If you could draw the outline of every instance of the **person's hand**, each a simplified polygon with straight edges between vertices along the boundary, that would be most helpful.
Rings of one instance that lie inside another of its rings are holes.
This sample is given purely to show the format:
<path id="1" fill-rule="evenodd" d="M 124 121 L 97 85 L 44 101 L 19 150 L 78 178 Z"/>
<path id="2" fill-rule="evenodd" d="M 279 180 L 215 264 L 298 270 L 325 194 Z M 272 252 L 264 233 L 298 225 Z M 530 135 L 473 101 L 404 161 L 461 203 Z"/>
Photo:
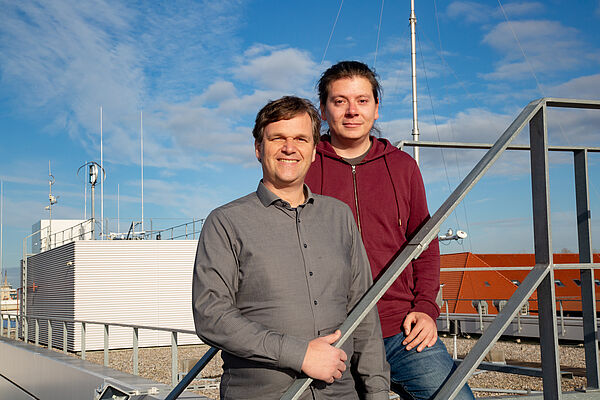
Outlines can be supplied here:
<path id="1" fill-rule="evenodd" d="M 345 352 L 332 346 L 341 336 L 341 332 L 337 330 L 332 334 L 317 338 L 310 341 L 302 365 L 302 371 L 312 378 L 321 380 L 329 383 L 333 383 L 335 379 L 341 378 L 342 374 L 346 369 L 345 361 L 347 360 L 347 356 Z"/>
<path id="2" fill-rule="evenodd" d="M 402 344 L 406 346 L 406 350 L 410 350 L 417 347 L 417 352 L 421 352 L 426 347 L 432 347 L 436 342 L 438 337 L 437 330 L 437 326 L 435 322 L 428 314 L 421 312 L 410 312 L 404 320 L 403 326 L 406 337 Z"/>

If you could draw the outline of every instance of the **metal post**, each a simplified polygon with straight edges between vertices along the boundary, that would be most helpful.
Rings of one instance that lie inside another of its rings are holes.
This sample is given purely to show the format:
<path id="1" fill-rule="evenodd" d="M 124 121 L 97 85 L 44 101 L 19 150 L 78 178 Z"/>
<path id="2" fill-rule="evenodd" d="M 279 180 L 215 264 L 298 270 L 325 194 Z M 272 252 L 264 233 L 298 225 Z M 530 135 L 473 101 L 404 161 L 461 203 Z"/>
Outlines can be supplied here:
<path id="1" fill-rule="evenodd" d="M 412 134 L 414 142 L 419 140 L 418 120 L 417 115 L 417 90 L 416 67 L 416 41 L 415 43 L 416 16 L 414 10 L 414 0 L 411 0 L 411 12 L 409 20 L 410 21 L 411 37 L 411 49 L 412 93 L 413 117 L 413 125 Z M 414 158 L 417 164 L 419 164 L 419 146 L 414 146 Z"/>
<path id="2" fill-rule="evenodd" d="M 448 306 L 448 302 L 446 301 L 444 301 L 446 314 L 446 326 L 449 331 L 450 329 L 449 310 Z"/>
<path id="3" fill-rule="evenodd" d="M 549 181 L 546 120 L 546 105 L 544 104 L 530 121 L 530 131 L 532 195 L 535 260 L 536 265 L 550 266 L 549 271 L 540 284 L 538 288 L 539 328 L 544 394 L 544 400 L 553 400 L 562 398 L 559 364 L 558 337 L 557 329 L 552 247 L 550 219 Z"/>
<path id="4" fill-rule="evenodd" d="M 589 269 L 582 269 L 580 272 L 584 342 L 585 352 L 587 388 L 596 389 L 600 388 L 600 372 L 597 341 L 598 333 L 596 318 L 596 306 L 594 278 L 594 271 Z M 578 235 L 579 263 L 591 263 L 593 259 L 591 235 L 591 217 L 589 201 L 588 182 L 587 150 L 574 151 L 574 164 Z"/>
<path id="5" fill-rule="evenodd" d="M 48 319 L 47 340 L 48 344 L 47 345 L 50 350 L 52 349 L 52 324 L 50 319 Z"/>
<path id="6" fill-rule="evenodd" d="M 177 350 L 178 352 L 177 345 L 177 332 L 173 331 L 171 333 L 171 362 L 172 366 L 171 377 L 171 386 L 174 387 L 178 384 L 178 357 Z"/>
<path id="7" fill-rule="evenodd" d="M 138 343 L 139 337 L 138 332 L 138 328 L 134 327 L 133 330 L 133 374 L 137 376 L 139 373 L 139 352 Z"/>
<path id="8" fill-rule="evenodd" d="M 67 324 L 64 320 L 62 324 L 63 334 L 63 351 L 66 355 L 67 351 Z"/>
<path id="9" fill-rule="evenodd" d="M 109 353 L 108 349 L 109 345 L 109 326 L 108 324 L 104 324 L 104 366 L 108 366 L 109 364 Z"/>
<path id="10" fill-rule="evenodd" d="M 86 358 L 86 326 L 85 322 L 82 322 L 81 325 L 81 357 L 84 361 Z"/>
<path id="11" fill-rule="evenodd" d="M 28 320 L 26 315 L 22 317 L 23 325 L 22 330 L 23 328 L 23 335 L 24 339 L 23 339 L 25 343 L 28 343 L 29 336 L 28 335 L 29 331 Z"/>
<path id="12" fill-rule="evenodd" d="M 483 320 L 482 305 L 480 300 L 478 300 L 477 307 L 479 317 L 480 327 L 480 331 L 482 332 L 484 331 Z"/>
<path id="13" fill-rule="evenodd" d="M 0 337 L 3 337 L 4 335 L 4 316 L 1 312 L 1 309 L 0 312 Z"/>
<path id="14" fill-rule="evenodd" d="M 561 336 L 563 336 L 566 334 L 564 318 L 564 313 L 563 304 L 562 300 L 559 300 L 559 310 L 560 316 L 561 332 Z"/>
<path id="15" fill-rule="evenodd" d="M 34 320 L 34 331 L 35 338 L 34 336 L 35 345 L 38 346 L 39 346 L 39 321 L 36 317 Z"/>

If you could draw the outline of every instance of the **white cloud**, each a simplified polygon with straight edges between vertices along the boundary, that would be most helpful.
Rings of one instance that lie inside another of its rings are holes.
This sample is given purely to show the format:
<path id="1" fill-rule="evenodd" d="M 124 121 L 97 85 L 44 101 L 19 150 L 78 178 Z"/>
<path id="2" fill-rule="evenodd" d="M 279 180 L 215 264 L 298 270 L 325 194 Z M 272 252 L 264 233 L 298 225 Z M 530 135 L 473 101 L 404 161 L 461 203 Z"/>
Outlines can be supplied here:
<path id="1" fill-rule="evenodd" d="M 597 52 L 591 51 L 579 37 L 579 32 L 574 28 L 566 27 L 557 21 L 522 21 L 504 22 L 497 25 L 484 37 L 483 42 L 489 45 L 503 55 L 503 59 L 496 65 L 496 71 L 482 75 L 485 79 L 496 80 L 510 80 L 531 79 L 532 70 L 537 74 L 550 74 L 568 70 L 572 70 L 588 63 L 597 56 Z M 527 59 L 524 60 L 521 47 L 525 53 Z M 514 39 L 516 34 L 518 42 Z"/>
<path id="2" fill-rule="evenodd" d="M 469 1 L 456 1 L 449 4 L 446 10 L 447 15 L 452 18 L 460 18 L 467 22 L 476 23 L 480 23 L 489 20 L 493 11 L 493 8 L 481 3 Z"/>
<path id="3" fill-rule="evenodd" d="M 456 1 L 449 4 L 446 10 L 446 14 L 451 18 L 458 18 L 467 22 L 481 24 L 486 23 L 490 21 L 499 19 L 504 20 L 505 18 L 500 8 L 478 2 L 470 1 Z M 529 16 L 533 14 L 543 12 L 545 7 L 541 2 L 515 2 L 503 4 L 503 7 L 509 19 L 512 19 L 521 16 Z"/>
<path id="4" fill-rule="evenodd" d="M 246 82 L 251 82 L 260 89 L 296 92 L 300 88 L 304 87 L 315 78 L 315 72 L 318 68 L 308 52 L 293 48 L 276 48 L 263 45 L 255 45 L 244 54 L 251 57 L 246 64 L 233 68 L 233 73 L 236 78 Z"/>

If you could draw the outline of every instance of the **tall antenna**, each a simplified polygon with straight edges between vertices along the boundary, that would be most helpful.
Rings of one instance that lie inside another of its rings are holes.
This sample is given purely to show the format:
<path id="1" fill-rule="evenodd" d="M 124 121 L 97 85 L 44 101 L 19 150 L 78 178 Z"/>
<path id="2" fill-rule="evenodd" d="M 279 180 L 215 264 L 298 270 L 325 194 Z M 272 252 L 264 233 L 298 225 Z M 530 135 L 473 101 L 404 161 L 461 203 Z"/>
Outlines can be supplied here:
<path id="1" fill-rule="evenodd" d="M 120 196 L 119 183 L 117 186 L 117 233 L 120 233 Z"/>
<path id="2" fill-rule="evenodd" d="M 3 182 L 4 181 L 0 180 L 0 277 L 2 276 L 3 270 Z M 1 310 L 2 294 L 0 291 L 0 312 Z M 1 321 L 0 319 L 0 323 L 3 323 L 2 319 Z"/>
<path id="3" fill-rule="evenodd" d="M 87 180 L 85 174 L 84 176 L 84 181 L 83 179 L 84 185 L 84 220 L 87 220 Z M 87 165 L 87 161 L 86 161 L 84 165 Z"/>
<path id="4" fill-rule="evenodd" d="M 103 164 L 103 115 L 102 106 L 100 106 L 100 136 L 101 134 L 100 141 L 100 167 L 101 171 L 104 171 Z M 104 176 L 101 176 L 101 233 L 100 231 L 101 240 L 104 240 L 104 229 L 103 206 L 103 186 Z"/>
<path id="5" fill-rule="evenodd" d="M 49 159 L 49 205 L 44 208 L 49 211 L 49 215 L 48 236 L 47 241 L 48 249 L 51 249 L 51 236 L 52 230 L 51 232 L 52 216 L 52 206 L 57 203 L 57 197 L 52 195 L 52 186 L 55 182 L 55 178 L 51 173 L 51 163 Z"/>
<path id="6" fill-rule="evenodd" d="M 141 231 L 144 232 L 144 190 L 143 183 L 144 179 L 143 174 L 144 169 L 143 168 L 143 115 L 141 110 L 140 113 L 140 128 L 141 136 L 140 134 L 141 152 Z"/>
<path id="7" fill-rule="evenodd" d="M 414 10 L 414 0 L 411 0 L 411 13 L 409 18 L 411 31 L 411 58 L 412 80 L 412 93 L 413 115 L 413 124 L 412 135 L 414 141 L 419 141 L 419 135 L 417 113 L 417 91 L 416 68 L 416 45 L 415 41 L 416 17 Z M 414 158 L 417 164 L 419 164 L 419 146 L 414 146 Z"/>

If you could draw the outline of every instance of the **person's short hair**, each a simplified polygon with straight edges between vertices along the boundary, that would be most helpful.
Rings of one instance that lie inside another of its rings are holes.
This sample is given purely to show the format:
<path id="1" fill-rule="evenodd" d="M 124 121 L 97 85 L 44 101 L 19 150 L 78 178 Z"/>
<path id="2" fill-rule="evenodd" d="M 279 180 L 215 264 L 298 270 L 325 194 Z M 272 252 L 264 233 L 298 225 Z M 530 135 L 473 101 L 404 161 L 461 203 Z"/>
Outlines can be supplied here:
<path id="1" fill-rule="evenodd" d="M 313 140 L 315 145 L 319 142 L 320 136 L 321 120 L 318 112 L 314 106 L 309 100 L 293 96 L 284 96 L 282 98 L 268 102 L 258 113 L 255 120 L 255 124 L 253 128 L 252 133 L 256 143 L 262 143 L 264 135 L 264 128 L 271 123 L 277 122 L 283 120 L 288 120 L 300 115 L 307 113 L 311 120 Z"/>
<path id="2" fill-rule="evenodd" d="M 340 79 L 357 77 L 364 77 L 369 81 L 372 87 L 373 95 L 376 103 L 379 103 L 379 100 L 382 94 L 382 89 L 379 83 L 377 74 L 364 63 L 356 61 L 341 61 L 327 69 L 321 76 L 317 85 L 320 104 L 322 105 L 326 104 L 327 99 L 329 92 L 329 86 L 331 83 Z"/>

